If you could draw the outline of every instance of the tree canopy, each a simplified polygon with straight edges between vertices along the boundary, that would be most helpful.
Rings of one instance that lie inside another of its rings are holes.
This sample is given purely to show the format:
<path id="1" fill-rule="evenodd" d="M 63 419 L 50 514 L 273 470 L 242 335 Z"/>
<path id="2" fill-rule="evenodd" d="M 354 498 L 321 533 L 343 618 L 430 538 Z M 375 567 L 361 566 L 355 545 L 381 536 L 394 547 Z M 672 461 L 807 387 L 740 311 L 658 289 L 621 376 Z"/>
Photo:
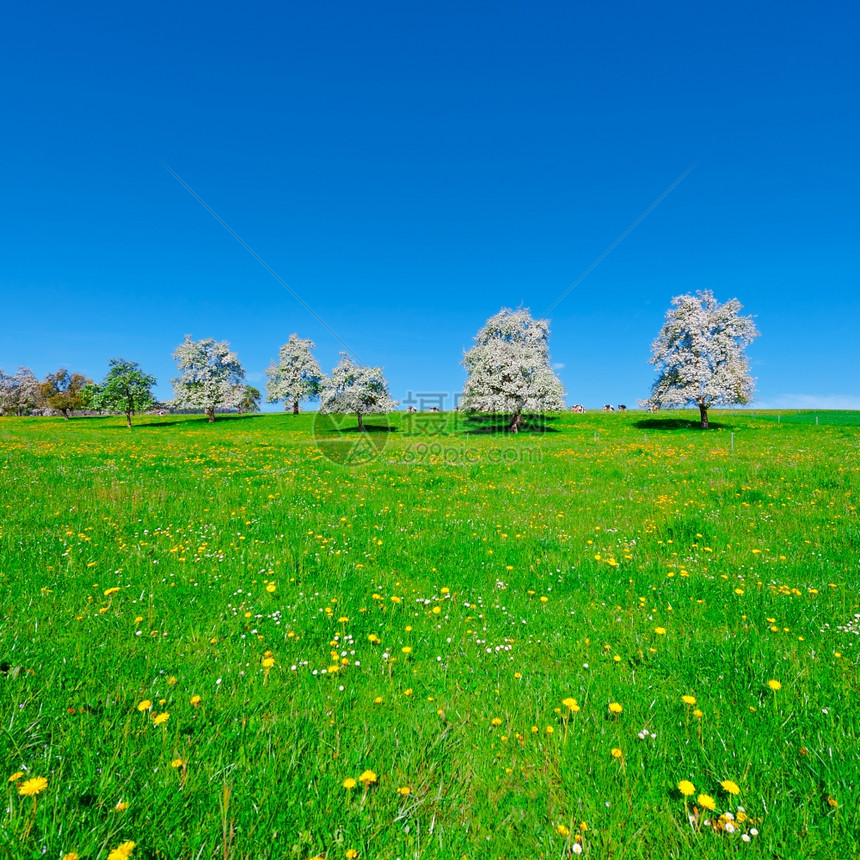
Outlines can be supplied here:
<path id="1" fill-rule="evenodd" d="M 359 365 L 352 361 L 347 353 L 342 352 L 340 360 L 323 386 L 320 397 L 320 413 L 356 414 L 359 428 L 364 432 L 363 416 L 370 414 L 385 414 L 394 410 L 397 404 L 389 395 L 388 386 L 381 367 L 370 367 Z"/>
<path id="2" fill-rule="evenodd" d="M 267 402 L 285 402 L 285 408 L 292 408 L 293 414 L 299 414 L 299 406 L 300 402 L 318 397 L 325 377 L 318 363 L 311 352 L 315 347 L 313 340 L 300 338 L 295 334 L 291 334 L 288 341 L 280 349 L 277 363 L 273 362 L 266 371 L 268 379 L 267 390 Z"/>
<path id="3" fill-rule="evenodd" d="M 41 396 L 46 404 L 53 409 L 59 411 L 67 421 L 73 412 L 80 409 L 84 406 L 84 390 L 92 381 L 80 373 L 71 373 L 64 368 L 60 368 L 54 373 L 49 373 L 40 385 Z"/>
<path id="4" fill-rule="evenodd" d="M 138 363 L 119 358 L 110 360 L 108 373 L 101 385 L 92 385 L 87 388 L 87 397 L 90 406 L 98 411 L 125 415 L 128 429 L 132 427 L 131 416 L 151 408 L 157 402 L 151 390 L 157 381 L 154 377 L 143 372 Z"/>
<path id="5" fill-rule="evenodd" d="M 646 403 L 661 407 L 693 405 L 700 407 L 701 428 L 708 429 L 708 409 L 715 405 L 745 404 L 752 399 L 754 382 L 744 350 L 759 334 L 752 317 L 740 315 L 742 306 L 736 298 L 720 304 L 710 290 L 673 297 L 663 326 L 652 346 L 651 364 L 658 368 L 658 376 L 652 386 L 651 396 Z"/>
<path id="6" fill-rule="evenodd" d="M 235 353 L 231 351 L 227 341 L 216 341 L 211 338 L 195 341 L 187 334 L 184 340 L 173 353 L 173 357 L 177 362 L 180 375 L 171 380 L 174 393 L 172 405 L 179 407 L 203 408 L 210 422 L 215 421 L 215 410 L 219 407 L 235 409 L 240 406 L 245 396 L 245 388 L 243 384 L 245 373 Z"/>
<path id="7" fill-rule="evenodd" d="M 465 412 L 501 413 L 508 416 L 508 428 L 517 433 L 524 413 L 544 413 L 564 409 L 564 387 L 550 365 L 548 344 L 549 336 L 549 325 L 547 320 L 534 320 L 528 309 L 513 310 L 504 308 L 488 320 L 475 337 L 475 345 L 465 353 L 463 360 L 468 376 L 465 384 L 461 406 Z"/>
<path id="8" fill-rule="evenodd" d="M 40 384 L 30 368 L 20 366 L 16 373 L 10 375 L 5 373 L 0 368 L 0 414 L 7 414 L 14 415 L 19 417 L 30 414 L 42 404 L 42 393 Z"/>

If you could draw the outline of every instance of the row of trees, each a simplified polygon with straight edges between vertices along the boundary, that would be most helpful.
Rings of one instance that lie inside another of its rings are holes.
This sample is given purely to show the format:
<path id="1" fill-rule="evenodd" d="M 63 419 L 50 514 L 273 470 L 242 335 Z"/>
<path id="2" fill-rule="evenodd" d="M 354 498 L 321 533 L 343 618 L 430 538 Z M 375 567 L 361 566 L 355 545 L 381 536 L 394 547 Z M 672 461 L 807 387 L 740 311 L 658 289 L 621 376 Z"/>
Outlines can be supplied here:
<path id="1" fill-rule="evenodd" d="M 653 342 L 651 362 L 659 370 L 649 398 L 641 403 L 648 407 L 698 406 L 703 429 L 708 427 L 708 410 L 715 405 L 743 404 L 750 400 L 754 386 L 744 349 L 759 335 L 752 318 L 740 315 L 741 305 L 735 298 L 721 305 L 709 290 L 674 298 L 658 338 Z M 462 359 L 467 375 L 460 408 L 467 413 L 505 414 L 510 431 L 518 432 L 525 415 L 563 410 L 565 391 L 549 360 L 549 322 L 533 319 L 527 308 L 515 310 L 504 309 L 486 321 Z M 355 414 L 363 431 L 365 415 L 390 412 L 398 405 L 390 396 L 382 368 L 357 364 L 345 353 L 327 378 L 313 355 L 314 343 L 293 334 L 280 350 L 277 360 L 267 370 L 267 402 L 281 402 L 296 415 L 302 402 L 319 398 L 321 412 Z M 112 358 L 105 380 L 99 384 L 62 369 L 40 381 L 26 367 L 11 376 L 0 371 L 0 413 L 25 415 L 46 407 L 68 416 L 80 408 L 125 415 L 130 428 L 132 415 L 157 405 L 152 389 L 157 382 L 134 362 Z M 188 334 L 173 354 L 180 374 L 171 380 L 174 396 L 167 406 L 203 410 L 213 422 L 217 410 L 257 411 L 261 392 L 244 383 L 245 371 L 227 342 L 210 339 L 195 341 Z"/>
<path id="2" fill-rule="evenodd" d="M 72 373 L 62 368 L 55 372 L 47 375 L 44 380 L 38 380 L 29 367 L 20 367 L 16 373 L 9 375 L 0 368 L 0 414 L 21 416 L 57 412 L 68 418 L 72 412 L 84 408 L 84 390 L 91 381 L 79 373 Z"/>

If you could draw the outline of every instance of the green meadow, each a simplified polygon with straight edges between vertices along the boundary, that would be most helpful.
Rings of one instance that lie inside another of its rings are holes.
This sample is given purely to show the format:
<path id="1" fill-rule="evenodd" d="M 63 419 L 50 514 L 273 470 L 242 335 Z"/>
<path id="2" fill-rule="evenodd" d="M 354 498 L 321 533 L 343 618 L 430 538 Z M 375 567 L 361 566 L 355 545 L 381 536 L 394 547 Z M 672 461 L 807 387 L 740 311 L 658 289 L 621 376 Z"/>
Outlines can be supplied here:
<path id="1" fill-rule="evenodd" d="M 858 857 L 860 769 L 860 413 L 713 413 L 711 431 L 698 431 L 693 413 L 562 415 L 513 436 L 455 414 L 377 417 L 367 437 L 316 422 L 314 414 L 224 417 L 211 424 L 196 416 L 139 417 L 130 433 L 121 419 L 0 419 L 0 662 L 1 858 L 161 858 L 650 858 L 851 858 Z"/>

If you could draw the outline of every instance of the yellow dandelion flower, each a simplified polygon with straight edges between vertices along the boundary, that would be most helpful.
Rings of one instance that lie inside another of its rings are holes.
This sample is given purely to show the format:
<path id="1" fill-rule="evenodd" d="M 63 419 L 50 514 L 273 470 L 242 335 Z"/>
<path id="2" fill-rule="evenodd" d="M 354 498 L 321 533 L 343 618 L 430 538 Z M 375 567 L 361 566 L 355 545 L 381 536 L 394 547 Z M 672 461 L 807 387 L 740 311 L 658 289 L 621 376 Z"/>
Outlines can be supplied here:
<path id="1" fill-rule="evenodd" d="M 371 770 L 366 770 L 359 776 L 359 780 L 363 785 L 367 786 L 371 784 L 376 783 L 378 780 L 377 774 Z"/>
<path id="2" fill-rule="evenodd" d="M 104 596 L 110 596 L 120 591 L 120 587 L 112 587 L 107 589 L 103 592 Z"/>
<path id="3" fill-rule="evenodd" d="M 276 588 L 276 587 L 275 583 L 269 583 L 266 587 L 266 591 L 270 593 L 271 593 L 275 592 Z"/>
<path id="4" fill-rule="evenodd" d="M 411 788 L 408 786 L 402 786 L 397 789 L 397 793 L 402 796 L 408 796 L 411 792 Z"/>
<path id="5" fill-rule="evenodd" d="M 498 726 L 502 724 L 502 720 L 500 718 L 496 717 L 491 720 L 491 725 L 496 726 Z"/>
<path id="6" fill-rule="evenodd" d="M 162 725 L 168 721 L 170 715 L 166 712 L 153 716 L 153 721 L 154 725 Z"/>
<path id="7" fill-rule="evenodd" d="M 383 700 L 382 697 L 378 696 L 374 699 L 374 704 L 381 704 Z"/>
<path id="8" fill-rule="evenodd" d="M 348 849 L 345 853 L 345 857 L 349 860 L 355 860 L 359 856 L 359 852 L 355 849 Z"/>
<path id="9" fill-rule="evenodd" d="M 698 804 L 705 809 L 712 811 L 716 810 L 716 803 L 714 799 L 710 796 L 706 794 L 700 794 L 697 799 Z"/>
<path id="10" fill-rule="evenodd" d="M 725 780 L 720 783 L 722 788 L 728 793 L 732 795 L 736 795 L 740 793 L 740 789 L 738 785 L 734 782 L 730 780 Z"/>
<path id="11" fill-rule="evenodd" d="M 63 855 L 62 860 L 80 860 L 80 856 L 77 852 L 71 851 L 73 852 L 68 852 Z"/>
<path id="12" fill-rule="evenodd" d="M 201 696 L 199 695 L 195 695 L 191 697 L 190 702 L 195 707 L 199 705 L 202 700 Z"/>
<path id="13" fill-rule="evenodd" d="M 349 777 L 344 780 L 342 784 L 347 790 L 351 790 L 355 788 L 357 784 L 357 782 L 353 777 Z"/>
<path id="14" fill-rule="evenodd" d="M 269 669 L 273 667 L 275 663 L 274 657 L 266 657 L 261 661 L 263 669 Z"/>
<path id="15" fill-rule="evenodd" d="M 659 627 L 656 627 L 654 632 L 658 635 L 665 635 L 666 633 L 666 628 L 658 626 Z"/>
<path id="16" fill-rule="evenodd" d="M 128 802 L 123 801 L 119 801 L 114 808 L 116 812 L 121 812 L 126 810 L 129 806 Z"/>
<path id="17" fill-rule="evenodd" d="M 696 698 L 691 695 L 682 695 L 681 700 L 686 704 L 692 706 L 697 704 Z"/>
<path id="18" fill-rule="evenodd" d="M 692 782 L 688 780 L 681 780 L 677 786 L 682 795 L 687 796 L 692 796 L 695 792 L 695 788 Z"/>
<path id="19" fill-rule="evenodd" d="M 622 704 L 615 702 L 609 703 L 609 711 L 614 714 L 618 714 L 622 713 L 623 709 Z"/>
<path id="20" fill-rule="evenodd" d="M 135 846 L 135 841 L 128 841 L 123 843 L 109 853 L 107 860 L 128 860 Z"/>
<path id="21" fill-rule="evenodd" d="M 696 708 L 693 712 L 694 717 L 699 718 L 699 719 L 703 717 L 703 713 L 700 709 Z"/>
<path id="22" fill-rule="evenodd" d="M 35 796 L 46 788 L 48 784 L 47 778 L 42 777 L 35 777 L 25 781 L 19 786 L 18 791 L 19 795 L 24 796 Z"/>
<path id="23" fill-rule="evenodd" d="M 556 828 L 557 833 L 562 836 L 565 837 L 569 836 L 570 832 L 569 828 L 562 824 L 559 824 Z"/>
<path id="24" fill-rule="evenodd" d="M 777 680 L 772 679 L 768 681 L 767 686 L 773 691 L 778 691 L 782 688 L 782 684 Z"/>
<path id="25" fill-rule="evenodd" d="M 138 711 L 143 712 L 151 709 L 152 705 L 152 701 L 148 699 L 144 699 L 138 704 L 137 709 Z"/>
<path id="26" fill-rule="evenodd" d="M 8 779 L 9 783 L 15 782 L 23 776 L 23 772 L 17 771 L 11 775 Z"/>
<path id="27" fill-rule="evenodd" d="M 178 768 L 182 767 L 185 762 L 182 758 L 176 758 L 171 761 L 171 768 Z"/>
<path id="28" fill-rule="evenodd" d="M 401 650 L 403 654 L 408 654 L 412 653 L 412 649 L 411 646 L 404 646 Z"/>
<path id="29" fill-rule="evenodd" d="M 611 748 L 611 756 L 617 759 L 621 759 L 623 755 L 621 748 Z"/>

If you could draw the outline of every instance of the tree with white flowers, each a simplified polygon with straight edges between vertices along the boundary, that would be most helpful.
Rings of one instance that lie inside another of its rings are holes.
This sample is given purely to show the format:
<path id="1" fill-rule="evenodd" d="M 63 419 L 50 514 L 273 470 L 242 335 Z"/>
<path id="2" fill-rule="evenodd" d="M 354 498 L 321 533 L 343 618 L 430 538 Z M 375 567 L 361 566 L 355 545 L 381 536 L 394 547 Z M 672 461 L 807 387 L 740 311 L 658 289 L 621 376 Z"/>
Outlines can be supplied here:
<path id="1" fill-rule="evenodd" d="M 720 304 L 709 290 L 673 297 L 660 334 L 653 344 L 650 363 L 658 368 L 659 376 L 653 384 L 650 398 L 644 403 L 658 407 L 699 406 L 702 429 L 708 429 L 708 409 L 716 405 L 746 404 L 752 399 L 754 382 L 744 350 L 759 334 L 752 317 L 740 315 L 742 306 L 736 298 Z"/>
<path id="2" fill-rule="evenodd" d="M 215 411 L 218 407 L 230 409 L 238 408 L 242 403 L 245 393 L 244 379 L 246 374 L 235 353 L 231 351 L 227 341 L 218 342 L 211 338 L 193 341 L 190 335 L 186 335 L 183 343 L 178 346 L 173 355 L 181 375 L 171 380 L 174 396 L 171 406 L 203 409 L 212 423 L 215 419 Z"/>
<path id="3" fill-rule="evenodd" d="M 357 414 L 359 431 L 365 431 L 363 416 L 370 414 L 386 414 L 394 410 L 397 404 L 389 395 L 388 385 L 381 367 L 369 367 L 357 364 L 345 352 L 341 352 L 341 357 L 338 364 L 333 370 L 329 379 L 324 382 L 320 396 L 320 413 Z"/>
<path id="4" fill-rule="evenodd" d="M 9 375 L 0 370 L 0 414 L 22 416 L 30 414 L 42 405 L 42 395 L 39 381 L 28 367 L 20 367 L 16 373 Z"/>
<path id="5" fill-rule="evenodd" d="M 288 341 L 280 349 L 277 363 L 273 362 L 266 371 L 268 379 L 267 388 L 267 402 L 285 402 L 285 408 L 291 407 L 293 415 L 298 415 L 300 402 L 318 397 L 324 380 L 324 375 L 311 350 L 316 349 L 313 340 L 299 338 L 297 334 L 291 334 Z"/>
<path id="6" fill-rule="evenodd" d="M 468 374 L 461 403 L 464 412 L 500 413 L 507 416 L 509 430 L 517 433 L 522 423 L 524 413 L 538 414 L 563 410 L 565 393 L 563 385 L 551 367 L 548 348 L 549 324 L 547 320 L 534 320 L 528 309 L 509 310 L 505 308 L 489 319 L 475 337 L 475 345 L 464 354 L 463 363 Z"/>

